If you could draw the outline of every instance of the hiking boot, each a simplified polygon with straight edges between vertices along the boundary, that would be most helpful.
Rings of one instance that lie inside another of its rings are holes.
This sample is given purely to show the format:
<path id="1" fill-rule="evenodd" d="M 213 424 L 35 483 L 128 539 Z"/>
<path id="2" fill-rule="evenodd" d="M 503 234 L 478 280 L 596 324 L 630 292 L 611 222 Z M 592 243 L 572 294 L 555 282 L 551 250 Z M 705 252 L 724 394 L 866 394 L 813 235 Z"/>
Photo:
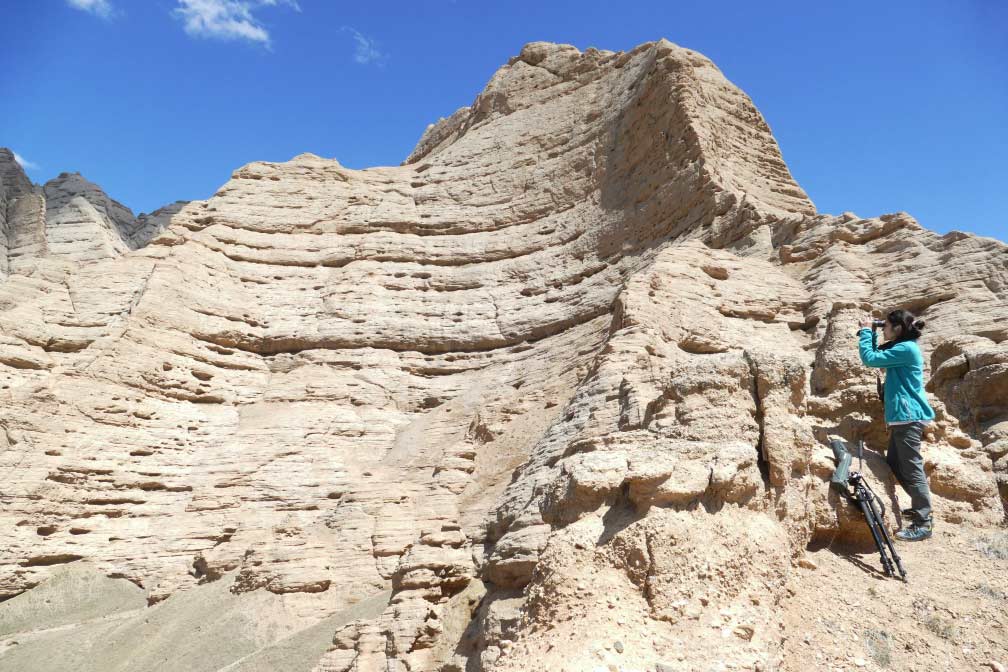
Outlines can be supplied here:
<path id="1" fill-rule="evenodd" d="M 908 527 L 898 531 L 895 535 L 897 539 L 904 541 L 921 541 L 930 538 L 933 532 L 933 523 L 929 520 L 924 522 L 917 522 L 913 523 Z"/>

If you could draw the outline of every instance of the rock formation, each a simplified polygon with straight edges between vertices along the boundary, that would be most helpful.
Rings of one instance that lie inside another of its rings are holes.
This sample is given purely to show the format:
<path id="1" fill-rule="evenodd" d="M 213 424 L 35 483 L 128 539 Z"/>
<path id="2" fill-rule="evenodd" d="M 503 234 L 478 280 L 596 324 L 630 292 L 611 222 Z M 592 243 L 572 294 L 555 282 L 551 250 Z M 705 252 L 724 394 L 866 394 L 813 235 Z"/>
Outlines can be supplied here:
<path id="1" fill-rule="evenodd" d="M 925 457 L 940 522 L 982 528 L 1003 520 L 1008 491 L 1008 249 L 1002 242 L 958 233 L 936 236 L 903 212 L 870 219 L 820 214 L 791 177 L 769 128 L 749 99 L 701 55 L 662 40 L 622 54 L 534 42 L 497 72 L 475 102 L 429 128 L 403 166 L 354 171 L 313 155 L 244 166 L 211 198 L 140 220 L 78 176 L 62 176 L 40 191 L 0 154 L 5 279 L 0 285 L 0 530 L 0 595 L 16 605 L 64 564 L 80 560 L 143 589 L 150 604 L 205 589 L 275 597 L 294 618 L 313 623 L 385 594 L 379 608 L 339 625 L 316 670 L 594 670 L 599 652 L 578 643 L 600 629 L 619 628 L 634 640 L 624 669 L 707 669 L 726 659 L 742 669 L 783 669 L 789 577 L 810 543 L 864 542 L 863 524 L 826 484 L 834 464 L 825 437 L 864 435 L 874 487 L 896 500 L 882 456 L 886 440 L 872 373 L 857 361 L 854 334 L 859 314 L 905 306 L 929 321 L 923 343 L 937 419 L 929 431 Z"/>
<path id="2" fill-rule="evenodd" d="M 128 208 L 108 197 L 101 188 L 85 179 L 78 173 L 64 173 L 40 187 L 31 183 L 8 148 L 0 148 L 0 279 L 9 273 L 29 272 L 35 259 L 45 257 L 85 263 L 118 257 L 144 246 L 169 223 L 170 218 L 184 206 L 186 202 L 180 201 L 149 214 L 134 216 Z"/>

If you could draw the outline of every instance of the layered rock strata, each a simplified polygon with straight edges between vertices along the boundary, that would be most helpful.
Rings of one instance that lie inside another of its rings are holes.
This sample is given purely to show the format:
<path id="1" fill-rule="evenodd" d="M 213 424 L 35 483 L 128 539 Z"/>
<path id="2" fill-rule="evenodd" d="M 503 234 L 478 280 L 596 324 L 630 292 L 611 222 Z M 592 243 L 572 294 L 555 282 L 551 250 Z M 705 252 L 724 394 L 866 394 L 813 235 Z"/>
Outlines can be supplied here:
<path id="1" fill-rule="evenodd" d="M 607 627 L 632 632 L 631 667 L 667 658 L 690 670 L 725 659 L 754 670 L 780 664 L 784 643 L 781 606 L 792 565 L 809 544 L 831 539 L 863 543 L 863 526 L 826 485 L 833 467 L 826 437 L 863 435 L 875 490 L 897 497 L 880 456 L 886 441 L 872 373 L 860 365 L 853 345 L 857 319 L 864 311 L 905 305 L 930 322 L 923 340 L 938 419 L 929 430 L 926 459 L 938 516 L 945 523 L 990 526 L 1005 516 L 993 473 L 1005 474 L 1004 318 L 1008 315 L 1008 251 L 1003 243 L 962 234 L 934 235 L 903 213 L 868 219 L 818 214 L 785 165 L 770 130 L 749 99 L 701 55 L 660 40 L 621 54 L 533 42 L 496 74 L 474 103 L 428 129 L 404 166 L 356 171 L 307 153 L 285 163 L 249 163 L 207 201 L 187 204 L 146 246 L 133 252 L 107 242 L 113 229 L 130 250 L 161 225 L 124 228 L 108 203 L 86 241 L 29 255 L 0 286 L 0 464 L 8 484 L 0 510 L 0 594 L 14 597 L 78 558 L 143 587 L 152 603 L 202 583 L 224 582 L 230 592 L 323 595 L 298 603 L 302 617 L 320 619 L 391 589 L 385 611 L 341 626 L 317 670 L 592 669 L 600 653 L 580 644 Z M 57 225 L 64 242 L 82 234 L 70 214 Z M 4 173 L 5 193 L 24 188 Z"/>
<path id="2" fill-rule="evenodd" d="M 129 209 L 107 196 L 103 190 L 77 173 L 63 173 L 41 186 L 32 184 L 14 158 L 13 151 L 0 147 L 0 277 L 13 273 L 30 274 L 35 260 L 40 258 L 59 259 L 83 264 L 117 257 L 144 246 L 167 225 L 171 217 L 186 204 L 180 201 L 149 214 L 134 215 Z"/>

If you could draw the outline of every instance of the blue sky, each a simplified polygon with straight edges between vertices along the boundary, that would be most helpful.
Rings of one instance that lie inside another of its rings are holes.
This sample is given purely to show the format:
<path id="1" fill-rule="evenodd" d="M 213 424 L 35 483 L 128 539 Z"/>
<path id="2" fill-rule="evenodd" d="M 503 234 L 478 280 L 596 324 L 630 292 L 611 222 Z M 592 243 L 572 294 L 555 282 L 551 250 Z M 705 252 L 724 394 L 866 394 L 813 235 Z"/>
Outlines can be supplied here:
<path id="1" fill-rule="evenodd" d="M 31 179 L 42 183 L 62 171 L 79 171 L 138 213 L 172 201 L 209 197 L 239 166 L 254 160 L 283 161 L 308 150 L 354 168 L 401 163 L 428 124 L 471 102 L 497 68 L 529 41 L 546 40 L 620 51 L 662 37 L 708 55 L 728 77 L 750 95 L 771 126 L 791 170 L 822 212 L 852 211 L 867 217 L 905 209 L 935 231 L 963 230 L 1008 240 L 1008 37 L 1008 3 L 998 0 L 898 0 L 842 3 L 778 2 L 597 1 L 520 3 L 435 0 L 357 3 L 311 0 L 6 0 L 0 30 L 0 145 L 12 147 L 26 162 Z"/>

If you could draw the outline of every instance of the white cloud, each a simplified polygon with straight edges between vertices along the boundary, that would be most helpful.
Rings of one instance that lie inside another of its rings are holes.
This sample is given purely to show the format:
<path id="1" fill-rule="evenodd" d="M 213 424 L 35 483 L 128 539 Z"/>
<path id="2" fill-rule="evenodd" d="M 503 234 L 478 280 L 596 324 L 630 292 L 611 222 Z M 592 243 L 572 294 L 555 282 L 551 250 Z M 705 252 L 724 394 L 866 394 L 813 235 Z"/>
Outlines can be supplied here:
<path id="1" fill-rule="evenodd" d="M 113 8 L 107 0 L 66 0 L 69 6 L 84 11 L 89 12 L 105 19 L 111 19 L 114 13 Z"/>
<path id="2" fill-rule="evenodd" d="M 301 8 L 296 0 L 259 0 L 259 4 L 263 6 L 268 6 L 287 5 L 296 11 L 300 12 Z"/>
<path id="3" fill-rule="evenodd" d="M 364 35 L 357 30 L 348 26 L 344 26 L 343 30 L 349 32 L 353 35 L 356 45 L 354 59 L 359 64 L 381 63 L 385 60 L 387 55 L 378 48 L 378 44 L 375 40 Z"/>
<path id="4" fill-rule="evenodd" d="M 25 170 L 37 170 L 41 167 L 39 165 L 27 160 L 22 156 L 16 152 L 13 152 L 14 158 L 17 163 Z"/>
<path id="5" fill-rule="evenodd" d="M 253 14 L 253 10 L 266 6 L 285 5 L 299 12 L 302 10 L 296 0 L 178 0 L 178 6 L 173 12 L 183 19 L 185 32 L 194 37 L 203 37 L 229 40 L 244 39 L 269 47 L 271 42 L 269 32 Z"/>

